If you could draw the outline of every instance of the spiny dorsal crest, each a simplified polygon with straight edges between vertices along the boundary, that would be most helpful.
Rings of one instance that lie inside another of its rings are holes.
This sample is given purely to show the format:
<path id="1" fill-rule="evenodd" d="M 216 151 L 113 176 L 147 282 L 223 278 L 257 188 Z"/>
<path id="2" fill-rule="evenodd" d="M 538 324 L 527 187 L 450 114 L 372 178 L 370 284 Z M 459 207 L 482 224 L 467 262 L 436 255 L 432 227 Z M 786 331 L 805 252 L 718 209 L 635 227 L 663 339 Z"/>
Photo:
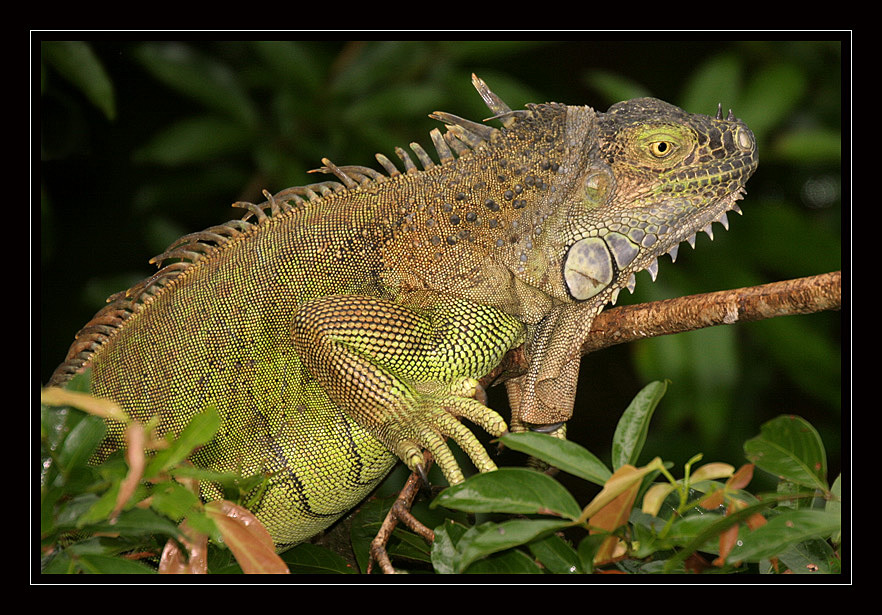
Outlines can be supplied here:
<path id="1" fill-rule="evenodd" d="M 181 237 L 160 254 L 149 260 L 159 268 L 153 275 L 125 291 L 117 293 L 108 298 L 107 303 L 78 333 L 65 361 L 56 371 L 49 383 L 62 383 L 71 377 L 111 335 L 115 333 L 130 316 L 152 300 L 154 296 L 193 266 L 235 239 L 256 230 L 261 224 L 308 204 L 319 205 L 324 200 L 375 182 L 381 182 L 403 174 L 412 174 L 450 163 L 494 141 L 505 131 L 533 115 L 532 109 L 513 111 L 478 76 L 472 75 L 472 83 L 493 115 L 487 120 L 499 120 L 503 130 L 444 112 L 431 113 L 430 117 L 445 123 L 446 133 L 434 128 L 429 134 L 438 158 L 438 163 L 416 142 L 409 145 L 420 167 L 405 149 L 396 147 L 395 152 L 400 159 L 404 171 L 382 154 L 375 155 L 385 173 L 369 167 L 354 165 L 339 166 L 324 158 L 322 167 L 313 171 L 334 175 L 338 181 L 324 181 L 288 188 L 275 194 L 263 191 L 266 202 L 259 204 L 241 201 L 233 203 L 233 207 L 246 210 L 243 217 Z"/>

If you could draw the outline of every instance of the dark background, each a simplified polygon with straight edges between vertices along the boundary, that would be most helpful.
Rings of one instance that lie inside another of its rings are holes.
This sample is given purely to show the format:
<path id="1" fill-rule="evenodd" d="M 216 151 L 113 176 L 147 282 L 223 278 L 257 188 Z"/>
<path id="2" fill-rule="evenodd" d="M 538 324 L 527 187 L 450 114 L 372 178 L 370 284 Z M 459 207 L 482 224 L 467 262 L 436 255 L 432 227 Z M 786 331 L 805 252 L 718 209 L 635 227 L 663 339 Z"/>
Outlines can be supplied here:
<path id="1" fill-rule="evenodd" d="M 514 109 L 530 102 L 556 101 L 605 109 L 612 103 L 638 95 L 653 95 L 695 112 L 714 114 L 718 102 L 733 109 L 757 134 L 761 163 L 741 204 L 745 216 L 730 215 L 730 232 L 715 224 L 715 241 L 699 236 L 695 252 L 683 245 L 675 265 L 661 257 L 658 282 L 641 272 L 635 295 L 622 294 L 623 304 L 765 283 L 841 269 L 842 201 L 851 195 L 841 169 L 841 124 L 850 111 L 850 91 L 842 86 L 842 70 L 851 42 L 832 32 L 829 40 L 782 41 L 674 40 L 513 41 L 309 41 L 303 42 L 94 40 L 82 46 L 34 38 L 35 151 L 40 193 L 39 364 L 34 377 L 42 385 L 62 359 L 77 330 L 102 306 L 105 298 L 153 272 L 146 261 L 180 236 L 239 216 L 229 205 L 240 199 L 260 202 L 263 187 L 272 192 L 321 179 L 308 173 L 325 155 L 336 163 L 377 166 L 372 155 L 416 140 L 429 150 L 430 111 L 443 110 L 478 121 L 490 115 L 469 82 L 474 71 Z M 706 460 L 744 464 L 741 445 L 774 415 L 793 413 L 808 419 L 821 433 L 830 458 L 830 483 L 840 469 L 842 451 L 841 314 L 836 312 L 720 327 L 607 349 L 584 358 L 579 398 L 569 437 L 606 459 L 616 420 L 638 390 L 654 379 L 670 379 L 671 385 L 654 418 L 645 453 L 681 464 L 700 451 Z M 86 49 L 88 71 L 70 67 Z M 494 390 L 494 406 L 505 401 Z"/>

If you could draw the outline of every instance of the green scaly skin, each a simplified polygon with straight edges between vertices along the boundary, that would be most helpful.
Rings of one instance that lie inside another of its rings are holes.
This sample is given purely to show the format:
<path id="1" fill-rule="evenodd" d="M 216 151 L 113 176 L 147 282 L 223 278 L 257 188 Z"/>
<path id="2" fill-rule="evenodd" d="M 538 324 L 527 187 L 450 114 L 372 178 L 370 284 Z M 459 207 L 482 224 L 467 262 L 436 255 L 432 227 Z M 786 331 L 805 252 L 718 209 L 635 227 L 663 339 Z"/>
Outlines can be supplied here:
<path id="1" fill-rule="evenodd" d="M 413 470 L 422 470 L 423 450 L 430 450 L 451 485 L 463 477 L 444 440 L 453 438 L 482 472 L 496 467 L 461 417 L 495 436 L 507 431 L 505 419 L 475 399 L 479 379 L 493 369 L 510 349 L 526 343 L 529 371 L 507 384 L 513 409 L 512 428 L 554 430 L 571 416 L 578 366 L 580 332 L 643 268 L 655 272 L 657 258 L 732 210 L 757 162 L 754 136 L 734 117 L 693 115 L 651 98 L 615 104 L 607 113 L 550 102 L 513 112 L 476 77 L 475 87 L 504 127 L 494 128 L 444 113 L 433 114 L 447 125 L 447 133 L 431 132 L 440 162 L 433 162 L 419 146 L 412 146 L 422 170 L 400 149 L 405 173 L 379 155 L 385 174 L 365 167 L 336 167 L 326 159 L 324 170 L 340 180 L 285 190 L 261 205 L 245 204 L 247 217 L 186 236 L 153 260 L 161 267 L 155 276 L 114 297 L 82 330 L 49 384 L 60 385 L 88 366 L 94 395 L 112 398 L 138 420 L 160 416 L 159 433 L 175 432 L 209 403 L 217 405 L 223 424 L 215 439 L 192 457 L 195 464 L 218 470 L 273 474 L 268 488 L 255 511 L 279 547 L 300 542 L 326 528 L 367 495 L 400 458 Z M 123 434 L 112 424 L 105 451 L 121 446 Z M 205 498 L 221 496 L 210 484 L 205 486 Z"/>

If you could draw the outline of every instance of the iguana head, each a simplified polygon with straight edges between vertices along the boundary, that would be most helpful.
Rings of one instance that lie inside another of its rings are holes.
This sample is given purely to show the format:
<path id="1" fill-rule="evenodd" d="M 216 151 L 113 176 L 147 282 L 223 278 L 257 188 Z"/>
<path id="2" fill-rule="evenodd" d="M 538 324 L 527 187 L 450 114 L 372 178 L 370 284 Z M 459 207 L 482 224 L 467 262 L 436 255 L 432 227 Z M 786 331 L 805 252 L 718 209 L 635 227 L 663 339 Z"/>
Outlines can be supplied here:
<path id="1" fill-rule="evenodd" d="M 431 255 L 441 271 L 454 271 L 454 263 L 473 258 L 472 269 L 490 273 L 471 276 L 483 296 L 501 285 L 501 271 L 511 272 L 521 305 L 541 304 L 543 296 L 560 302 L 589 301 L 598 308 L 615 299 L 621 288 L 633 289 L 635 273 L 647 268 L 655 278 L 658 256 L 669 252 L 675 258 L 678 245 L 718 221 L 727 226 L 726 214 L 743 195 L 745 183 L 758 165 L 755 139 L 744 123 L 732 116 L 691 114 L 657 99 L 641 98 L 615 104 L 604 114 L 587 107 L 550 103 L 529 105 L 523 110 L 512 110 L 475 76 L 474 85 L 503 128 L 498 129 L 437 111 L 432 116 L 447 123 L 448 133 L 432 137 L 443 163 L 433 170 L 456 195 L 445 204 L 456 226 L 439 217 L 426 246 L 438 245 L 447 237 L 446 248 Z M 454 161 L 447 144 L 456 145 L 461 158 Z M 457 253 L 460 243 L 469 247 Z"/>
<path id="2" fill-rule="evenodd" d="M 752 132 L 731 114 L 725 119 L 719 110 L 715 117 L 688 113 L 670 104 L 651 98 L 642 98 L 614 104 L 607 113 L 596 114 L 596 157 L 588 160 L 588 170 L 567 209 L 567 221 L 563 223 L 568 243 L 562 265 L 565 287 L 572 298 L 580 302 L 602 294 L 613 299 L 621 287 L 633 288 L 634 273 L 647 268 L 655 278 L 657 256 L 666 253 L 676 256 L 677 245 L 684 240 L 694 242 L 695 233 L 704 230 L 710 233 L 710 226 L 715 221 L 727 226 L 726 211 L 737 208 L 736 201 L 743 196 L 745 183 L 757 166 L 756 144 Z"/>

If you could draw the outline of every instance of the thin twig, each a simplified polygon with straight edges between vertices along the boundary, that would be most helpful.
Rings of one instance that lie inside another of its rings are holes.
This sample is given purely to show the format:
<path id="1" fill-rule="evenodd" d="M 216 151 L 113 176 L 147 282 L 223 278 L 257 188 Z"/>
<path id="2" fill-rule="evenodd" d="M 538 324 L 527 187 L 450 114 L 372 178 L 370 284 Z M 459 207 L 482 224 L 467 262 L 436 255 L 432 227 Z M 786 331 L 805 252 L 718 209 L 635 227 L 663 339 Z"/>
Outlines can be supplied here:
<path id="1" fill-rule="evenodd" d="M 422 484 L 422 479 L 418 473 L 412 472 L 387 515 L 370 546 L 370 557 L 366 573 L 370 575 L 375 560 L 384 574 L 395 574 L 394 568 L 386 550 L 386 546 L 396 525 L 400 521 L 431 544 L 434 540 L 434 532 L 422 524 L 411 514 L 410 509 L 415 498 Z M 432 459 L 430 452 L 424 451 L 426 470 L 431 465 Z"/>

